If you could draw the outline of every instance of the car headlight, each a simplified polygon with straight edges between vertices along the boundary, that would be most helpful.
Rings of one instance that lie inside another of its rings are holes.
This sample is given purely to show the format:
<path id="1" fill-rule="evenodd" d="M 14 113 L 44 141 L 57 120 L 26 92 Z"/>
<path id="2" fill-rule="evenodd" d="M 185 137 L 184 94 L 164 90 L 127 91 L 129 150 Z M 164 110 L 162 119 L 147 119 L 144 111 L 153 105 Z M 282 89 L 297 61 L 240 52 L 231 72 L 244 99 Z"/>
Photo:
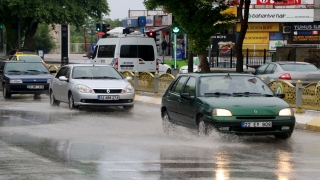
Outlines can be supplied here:
<path id="1" fill-rule="evenodd" d="M 133 93 L 134 89 L 130 84 L 128 85 L 123 89 L 122 88 L 122 93 Z"/>
<path id="2" fill-rule="evenodd" d="M 76 88 L 80 93 L 94 93 L 94 90 L 84 85 L 76 85 L 75 89 Z"/>
<path id="3" fill-rule="evenodd" d="M 8 82 L 13 83 L 22 83 L 22 80 L 20 79 L 10 79 L 10 81 Z"/>
<path id="4" fill-rule="evenodd" d="M 290 108 L 284 108 L 286 109 L 281 109 L 279 112 L 279 116 L 293 116 L 293 114 L 294 114 L 292 109 Z"/>
<path id="5" fill-rule="evenodd" d="M 213 108 L 212 115 L 213 116 L 232 116 L 232 115 L 231 111 L 227 110 L 228 109 L 223 109 L 215 108 L 214 110 Z"/>

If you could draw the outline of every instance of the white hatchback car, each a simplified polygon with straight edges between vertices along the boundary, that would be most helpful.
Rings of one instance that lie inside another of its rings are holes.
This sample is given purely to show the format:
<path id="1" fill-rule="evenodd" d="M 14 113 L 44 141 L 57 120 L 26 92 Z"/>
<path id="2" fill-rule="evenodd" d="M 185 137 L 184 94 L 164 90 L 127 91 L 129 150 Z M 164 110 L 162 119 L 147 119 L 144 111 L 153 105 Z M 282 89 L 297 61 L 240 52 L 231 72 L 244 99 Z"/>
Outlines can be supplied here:
<path id="1" fill-rule="evenodd" d="M 69 109 L 74 109 L 80 106 L 123 106 L 124 109 L 129 109 L 133 108 L 134 104 L 135 91 L 130 83 L 131 77 L 124 78 L 114 67 L 108 65 L 86 64 L 70 64 L 62 67 L 58 72 L 55 77 L 51 79 L 49 86 L 50 102 L 51 106 L 58 106 L 61 102 L 65 102 L 69 104 Z"/>
<path id="2" fill-rule="evenodd" d="M 184 73 L 188 73 L 188 65 L 184 66 L 183 66 L 179 69 L 179 73 L 181 74 Z M 200 71 L 198 65 L 195 65 L 194 63 L 193 68 L 193 72 L 199 72 Z"/>
<path id="3" fill-rule="evenodd" d="M 171 67 L 163 62 L 162 60 L 158 59 L 159 69 L 159 75 L 165 74 L 166 73 L 171 74 Z"/>

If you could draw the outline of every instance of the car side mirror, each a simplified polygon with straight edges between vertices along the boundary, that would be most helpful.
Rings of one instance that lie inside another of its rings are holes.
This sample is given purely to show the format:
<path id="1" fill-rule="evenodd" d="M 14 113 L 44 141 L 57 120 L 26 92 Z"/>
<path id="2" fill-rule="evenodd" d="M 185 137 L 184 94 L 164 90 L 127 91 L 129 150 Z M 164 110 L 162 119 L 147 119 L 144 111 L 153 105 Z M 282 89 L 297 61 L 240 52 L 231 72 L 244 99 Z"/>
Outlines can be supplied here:
<path id="1" fill-rule="evenodd" d="M 132 77 L 128 76 L 125 78 L 127 81 L 131 81 L 132 79 Z"/>
<path id="2" fill-rule="evenodd" d="M 282 99 L 283 98 L 285 98 L 285 94 L 276 94 L 276 96 Z"/>
<path id="3" fill-rule="evenodd" d="M 196 98 L 194 96 L 190 96 L 190 94 L 188 93 L 181 93 L 181 97 L 187 99 L 193 100 Z"/>
<path id="4" fill-rule="evenodd" d="M 61 81 L 69 81 L 67 80 L 69 79 L 64 76 L 60 76 L 59 79 Z"/>

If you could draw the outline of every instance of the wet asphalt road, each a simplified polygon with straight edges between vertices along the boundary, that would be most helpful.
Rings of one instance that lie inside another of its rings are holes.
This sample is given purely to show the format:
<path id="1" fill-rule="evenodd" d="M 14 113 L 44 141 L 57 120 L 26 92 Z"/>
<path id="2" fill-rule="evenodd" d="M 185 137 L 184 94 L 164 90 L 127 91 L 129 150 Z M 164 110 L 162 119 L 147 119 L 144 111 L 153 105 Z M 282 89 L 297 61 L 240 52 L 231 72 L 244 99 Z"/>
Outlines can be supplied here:
<path id="1" fill-rule="evenodd" d="M 90 179 L 141 179 L 145 180 L 154 179 L 215 179 L 219 180 L 230 179 L 275 179 L 279 180 L 304 179 L 320 179 L 320 133 L 299 130 L 295 130 L 291 138 L 286 141 L 276 140 L 272 137 L 237 137 L 231 136 L 221 137 L 214 134 L 204 139 L 199 139 L 194 132 L 183 128 L 178 128 L 176 132 L 169 137 L 163 134 L 159 109 L 157 105 L 146 104 L 137 102 L 133 110 L 125 111 L 120 107 L 98 108 L 84 108 L 74 111 L 69 110 L 67 104 L 62 104 L 58 107 L 50 107 L 48 96 L 42 95 L 41 99 L 35 101 L 31 95 L 14 96 L 9 100 L 5 100 L 0 96 L 0 179 L 28 179 L 32 180 L 43 179 L 57 180 Z"/>

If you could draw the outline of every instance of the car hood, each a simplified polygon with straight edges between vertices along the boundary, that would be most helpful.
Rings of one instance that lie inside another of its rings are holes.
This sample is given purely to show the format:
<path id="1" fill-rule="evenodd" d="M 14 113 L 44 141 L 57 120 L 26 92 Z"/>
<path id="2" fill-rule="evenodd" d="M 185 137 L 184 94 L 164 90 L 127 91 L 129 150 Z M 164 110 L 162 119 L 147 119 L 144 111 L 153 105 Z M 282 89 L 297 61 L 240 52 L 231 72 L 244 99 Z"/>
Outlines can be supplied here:
<path id="1" fill-rule="evenodd" d="M 22 74 L 17 75 L 13 74 L 5 74 L 6 77 L 12 79 L 50 79 L 54 76 L 50 74 L 26 74 L 20 75 Z"/>
<path id="2" fill-rule="evenodd" d="M 231 111 L 234 116 L 245 115 L 260 116 L 271 115 L 273 116 L 278 115 L 279 111 L 280 110 L 284 108 L 288 108 L 289 106 L 285 101 L 277 97 L 258 97 L 254 96 L 248 97 L 233 97 L 221 96 L 219 97 L 203 97 L 197 98 L 203 103 L 209 106 L 214 107 L 227 109 Z M 256 110 L 256 114 L 253 112 Z"/>
<path id="3" fill-rule="evenodd" d="M 128 85 L 130 84 L 127 80 L 121 79 L 77 79 L 73 79 L 73 82 L 75 85 L 80 84 L 85 85 L 93 89 L 98 89 L 115 88 L 124 88 Z"/>

